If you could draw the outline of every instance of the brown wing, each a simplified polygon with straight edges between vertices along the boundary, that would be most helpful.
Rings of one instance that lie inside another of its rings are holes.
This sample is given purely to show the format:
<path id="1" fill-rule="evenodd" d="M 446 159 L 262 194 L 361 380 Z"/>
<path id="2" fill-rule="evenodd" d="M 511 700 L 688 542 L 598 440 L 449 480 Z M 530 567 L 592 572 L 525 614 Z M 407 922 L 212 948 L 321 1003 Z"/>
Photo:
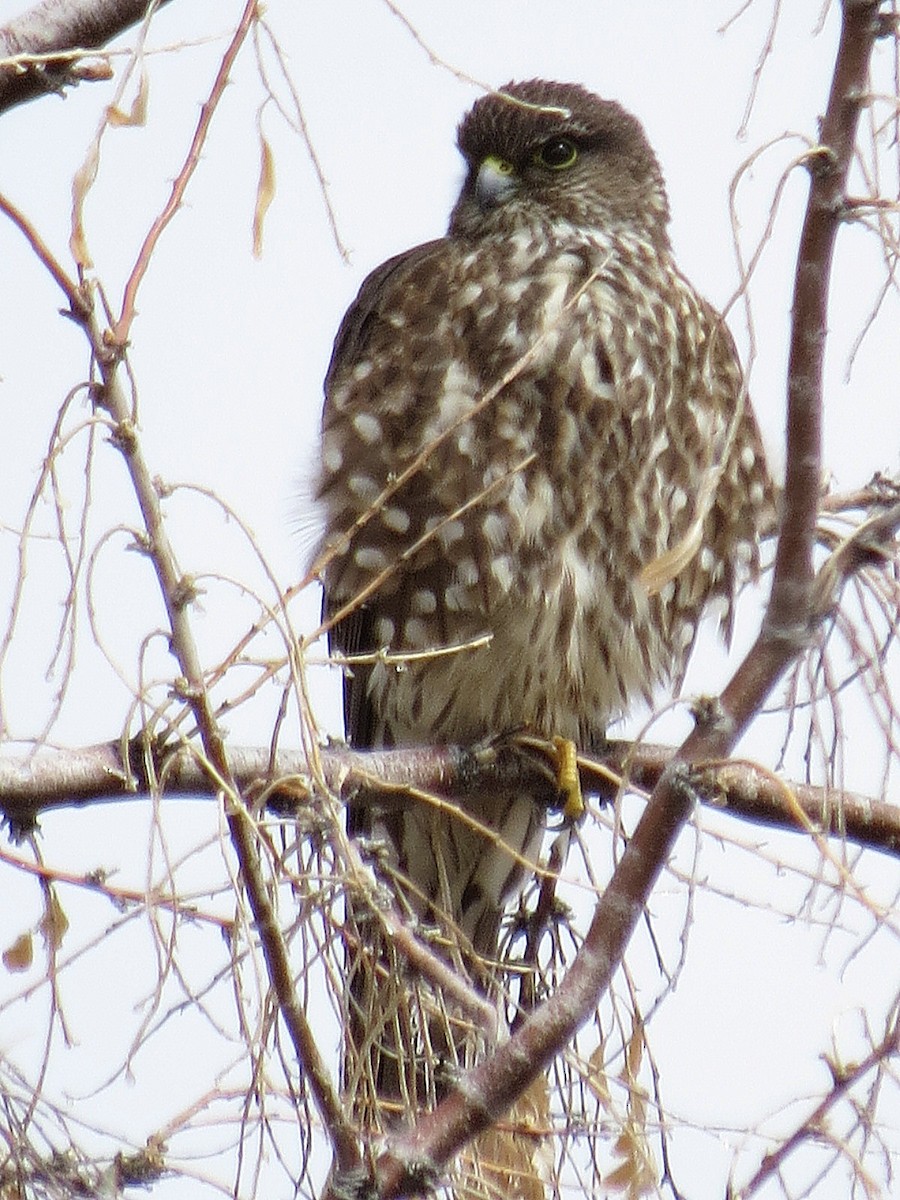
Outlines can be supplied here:
<path id="1" fill-rule="evenodd" d="M 436 239 L 390 258 L 369 274 L 339 327 L 325 381 L 325 405 L 323 424 L 329 421 L 331 398 L 336 386 L 364 356 L 373 331 L 384 318 L 383 307 L 385 299 L 403 285 L 404 277 L 426 259 L 440 257 L 446 243 L 446 239 Z M 369 668 L 361 664 L 345 672 L 343 682 L 343 705 L 346 737 L 350 745 L 359 749 L 371 749 L 376 745 L 375 724 L 371 706 L 368 701 Z M 347 656 L 371 653 L 376 649 L 373 636 L 374 619 L 371 606 L 362 605 L 333 626 L 329 634 L 329 648 Z M 323 620 L 327 620 L 341 605 L 329 594 L 327 571 L 324 582 Z"/>
<path id="2" fill-rule="evenodd" d="M 366 277 L 355 300 L 346 313 L 337 332 L 324 386 L 326 399 L 324 419 L 328 418 L 329 400 L 336 380 L 343 372 L 351 370 L 364 353 L 374 324 L 382 317 L 382 303 L 388 292 L 402 285 L 403 278 L 421 262 L 431 257 L 439 258 L 446 244 L 446 239 L 440 238 L 423 244 L 388 259 Z"/>

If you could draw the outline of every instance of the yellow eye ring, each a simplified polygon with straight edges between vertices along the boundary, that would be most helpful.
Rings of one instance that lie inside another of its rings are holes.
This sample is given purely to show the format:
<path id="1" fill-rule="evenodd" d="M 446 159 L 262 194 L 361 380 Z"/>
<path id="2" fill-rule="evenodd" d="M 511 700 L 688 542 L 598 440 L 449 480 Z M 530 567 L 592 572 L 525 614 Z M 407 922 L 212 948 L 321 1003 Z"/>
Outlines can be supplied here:
<path id="1" fill-rule="evenodd" d="M 563 170 L 573 165 L 578 156 L 578 149 L 574 142 L 567 138 L 558 136 L 548 140 L 536 150 L 534 158 L 537 164 L 550 170 Z"/>

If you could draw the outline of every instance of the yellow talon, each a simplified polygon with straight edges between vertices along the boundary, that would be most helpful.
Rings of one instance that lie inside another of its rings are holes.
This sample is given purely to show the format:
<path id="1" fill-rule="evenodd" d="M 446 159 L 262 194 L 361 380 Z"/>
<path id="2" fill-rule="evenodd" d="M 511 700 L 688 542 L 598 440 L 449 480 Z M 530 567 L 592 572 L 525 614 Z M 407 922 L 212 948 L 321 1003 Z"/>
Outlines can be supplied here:
<path id="1" fill-rule="evenodd" d="M 573 822 L 581 818 L 585 811 L 577 760 L 577 747 L 573 741 L 556 735 L 552 740 L 557 758 L 557 780 L 560 791 L 565 798 L 563 813 L 567 821 Z"/>

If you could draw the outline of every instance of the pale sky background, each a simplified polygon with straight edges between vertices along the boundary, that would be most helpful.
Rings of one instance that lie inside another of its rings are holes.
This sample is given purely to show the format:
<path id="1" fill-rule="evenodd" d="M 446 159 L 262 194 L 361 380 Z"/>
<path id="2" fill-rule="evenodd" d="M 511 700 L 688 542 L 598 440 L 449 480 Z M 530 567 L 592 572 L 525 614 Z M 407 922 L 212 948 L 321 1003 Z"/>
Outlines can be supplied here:
<path id="1" fill-rule="evenodd" d="M 266 222 L 263 258 L 251 255 L 251 229 L 259 166 L 257 115 L 263 96 L 252 46 L 245 45 L 182 210 L 163 236 L 140 292 L 129 357 L 139 392 L 144 453 L 161 479 L 212 488 L 249 525 L 282 587 L 299 578 L 315 525 L 305 483 L 315 451 L 324 372 L 335 328 L 365 274 L 387 256 L 441 232 L 462 175 L 453 130 L 479 90 L 433 62 L 382 0 L 270 1 L 266 11 L 301 101 L 349 263 L 338 253 L 306 147 L 269 103 L 261 121 L 275 154 L 278 190 Z M 762 851 L 761 858 L 704 836 L 697 864 L 689 833 L 678 865 L 698 878 L 685 971 L 651 1024 L 665 1102 L 677 1117 L 708 1126 L 707 1132 L 680 1131 L 674 1142 L 676 1180 L 691 1199 L 721 1196 L 732 1167 L 738 1184 L 754 1170 L 764 1145 L 750 1133 L 791 1130 L 829 1085 L 823 1053 L 864 1054 L 866 1019 L 876 1040 L 899 985 L 896 920 L 876 926 L 872 912 L 850 897 L 837 909 L 817 879 L 828 874 L 799 838 L 705 818 L 703 823 Z M 773 6 L 757 0 L 722 33 L 739 0 L 558 3 L 551 0 L 400 0 L 399 7 L 437 57 L 465 75 L 492 85 L 535 76 L 578 81 L 625 104 L 643 120 L 668 178 L 677 260 L 701 291 L 724 306 L 739 284 L 728 205 L 729 182 L 751 152 L 793 130 L 814 139 L 827 94 L 840 13 L 817 2 L 786 4 L 745 134 L 738 134 Z M 209 1013 L 173 1015 L 132 1064 L 133 1078 L 106 1083 L 135 1038 L 159 969 L 159 949 L 142 914 L 114 936 L 100 936 L 120 920 L 104 899 L 62 889 L 69 925 L 63 955 L 90 948 L 60 975 L 73 1044 L 66 1048 L 57 1027 L 46 1093 L 70 1095 L 72 1115 L 138 1143 L 222 1079 L 242 1079 L 241 1044 L 222 1045 L 211 1018 L 231 1023 L 228 988 L 209 1000 Z M 178 171 L 240 5 L 173 2 L 153 23 L 148 50 L 184 45 L 176 52 L 149 54 L 147 124 L 107 131 L 85 222 L 96 271 L 114 310 L 142 239 Z M 0 490 L 0 612 L 9 604 L 21 523 L 62 399 L 88 372 L 84 338 L 58 311 L 62 297 L 16 229 L 0 219 L 0 400 L 5 421 Z M 829 358 L 826 462 L 842 489 L 899 466 L 897 298 L 889 298 L 845 381 L 847 358 L 881 286 L 878 241 L 853 227 L 842 232 L 837 258 Z M 24 210 L 66 266 L 72 180 L 116 86 L 115 80 L 15 109 L 0 120 L 0 190 Z M 220 833 L 212 804 L 166 805 L 155 827 L 144 803 L 53 815 L 42 823 L 45 860 L 74 874 L 102 866 L 122 885 L 140 888 L 163 875 L 163 846 L 172 859 Z M 20 626 L 0 676 L 0 693 L 11 738 L 34 738 L 45 728 L 61 678 L 47 679 L 65 587 L 58 544 L 34 538 Z M 797 169 L 786 184 L 772 238 L 751 287 L 757 355 L 750 390 L 774 462 L 780 464 L 790 287 L 807 176 Z M 92 610 L 107 655 L 134 685 L 141 638 L 163 618 L 151 570 L 119 534 L 97 556 Z M 115 738 L 128 718 L 131 694 L 93 639 L 81 604 L 75 674 L 50 740 L 72 746 Z M 194 575 L 210 570 L 264 589 L 263 576 L 237 529 L 204 500 L 177 495 L 166 507 L 181 566 Z M 0 976 L 0 1052 L 34 1080 L 46 1037 L 50 997 L 40 950 L 30 973 Z M 745 259 L 765 226 L 777 180 L 805 144 L 794 134 L 763 154 L 737 194 Z M 137 516 L 121 460 L 102 440 L 95 450 L 89 544 Z M 210 582 L 196 623 L 203 651 L 214 664 L 252 621 L 255 607 L 233 587 Z M 41 910 L 38 886 L 0 863 L 0 949 L 35 923 Z M 200 1179 L 230 1180 L 222 1130 L 213 1126 L 195 1185 L 181 1180 L 155 1188 L 158 1197 L 220 1195 Z M 879 788 L 882 766 L 864 714 L 854 726 L 846 773 L 851 787 Z M 672 966 L 684 915 L 685 887 L 670 874 L 660 885 L 652 907 Z M 215 929 L 180 927 L 178 961 L 197 964 L 196 982 L 211 977 L 223 958 Z M 271 694 L 228 717 L 234 743 L 267 743 L 277 697 Z M 896 904 L 896 863 L 866 854 L 855 873 L 875 906 Z M 61 489 L 75 523 L 83 479 L 83 433 L 61 462 Z M 313 698 L 324 731 L 340 733 L 336 679 L 315 670 Z M 648 1006 L 659 989 L 656 967 L 640 934 L 630 961 Z M 724 656 L 707 649 L 687 681 L 709 690 L 728 677 Z M 774 768 L 779 725 L 762 722 L 743 749 Z M 147 675 L 172 672 L 161 637 L 147 653 Z M 301 629 L 315 626 L 318 601 L 312 592 L 293 614 Z M 752 636 L 756 609 L 749 597 L 735 651 Z M 878 49 L 880 91 L 892 86 L 887 46 Z M 222 876 L 215 849 L 190 879 Z M 749 343 L 741 306 L 730 320 L 745 357 Z M 900 1125 L 896 1089 L 881 1112 L 896 1128 Z M 52 508 L 41 504 L 36 531 L 52 532 Z M 289 1195 L 275 1167 L 266 1196 Z M 67 428 L 90 415 L 79 397 Z M 2 21 L 25 6 L 0 0 Z"/>

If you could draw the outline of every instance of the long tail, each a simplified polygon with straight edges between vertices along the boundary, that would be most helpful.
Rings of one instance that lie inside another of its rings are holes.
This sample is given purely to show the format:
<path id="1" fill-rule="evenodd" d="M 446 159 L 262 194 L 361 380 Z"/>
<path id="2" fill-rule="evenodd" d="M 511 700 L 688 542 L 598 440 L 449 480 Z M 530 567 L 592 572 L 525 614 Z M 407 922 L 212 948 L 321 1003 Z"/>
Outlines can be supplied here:
<path id="1" fill-rule="evenodd" d="M 500 923 L 509 897 L 519 891 L 539 848 L 542 814 L 527 796 L 501 795 L 466 813 L 423 802 L 374 822 L 364 841 L 379 884 L 365 896 L 348 897 L 345 925 L 347 975 L 343 1080 L 346 1097 L 365 1139 L 374 1144 L 381 1135 L 437 1104 L 462 1072 L 484 1057 L 498 1037 L 506 1036 L 508 970 L 500 960 Z M 541 1200 L 545 1193 L 544 1134 L 548 1125 L 546 1081 L 540 1080 L 505 1121 L 465 1150 L 454 1171 L 451 1186 L 454 1197 Z M 413 933 L 416 953 L 409 954 L 408 941 Z M 354 831 L 362 824 L 357 813 Z"/>

